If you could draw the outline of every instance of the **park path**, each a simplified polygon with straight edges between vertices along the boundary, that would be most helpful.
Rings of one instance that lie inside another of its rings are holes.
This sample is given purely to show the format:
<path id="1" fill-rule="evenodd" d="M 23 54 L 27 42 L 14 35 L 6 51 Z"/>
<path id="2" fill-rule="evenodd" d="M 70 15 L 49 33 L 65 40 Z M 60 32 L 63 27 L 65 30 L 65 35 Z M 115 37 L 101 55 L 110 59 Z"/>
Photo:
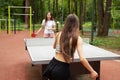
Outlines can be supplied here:
<path id="1" fill-rule="evenodd" d="M 31 38 L 29 34 L 29 31 L 17 31 L 17 33 L 15 34 L 11 33 L 10 35 L 6 34 L 6 31 L 2 31 L 1 33 L 0 31 L 0 80 L 40 80 L 40 66 L 38 66 L 32 67 L 31 65 L 31 61 L 29 56 L 26 50 L 25 51 L 24 38 Z M 101 64 L 101 80 L 120 80 L 120 62 L 118 61 L 114 61 L 108 60 L 110 61 L 102 61 Z M 41 32 L 40 34 L 36 37 L 41 36 Z"/>

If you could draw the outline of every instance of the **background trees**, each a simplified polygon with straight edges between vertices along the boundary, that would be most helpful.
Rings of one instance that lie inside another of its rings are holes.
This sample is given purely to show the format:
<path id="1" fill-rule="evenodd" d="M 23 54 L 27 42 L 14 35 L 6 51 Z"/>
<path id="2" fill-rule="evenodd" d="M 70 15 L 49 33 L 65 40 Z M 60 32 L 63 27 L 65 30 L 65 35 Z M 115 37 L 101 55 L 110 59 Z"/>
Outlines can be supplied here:
<path id="1" fill-rule="evenodd" d="M 61 25 L 63 23 L 66 17 L 69 13 L 74 13 L 78 15 L 79 16 L 80 24 L 80 29 L 83 33 L 83 25 L 87 22 L 91 22 L 92 20 L 92 1 L 94 0 L 0 0 L 0 18 L 7 18 L 7 7 L 10 6 L 31 6 L 34 13 L 34 22 L 40 24 L 43 18 L 45 18 L 46 12 L 48 12 L 49 11 L 53 13 L 54 18 L 56 21 L 60 21 Z M 119 13 L 120 8 L 119 3 L 120 5 L 120 0 L 95 0 L 95 8 L 94 6 L 95 12 L 94 14 L 95 18 L 95 25 L 97 32 L 98 30 L 97 35 L 100 36 L 108 36 L 109 28 L 120 28 L 120 22 L 119 24 L 120 18 Z M 17 20 L 18 18 L 20 22 L 24 22 L 28 25 L 26 26 L 29 27 L 29 16 L 17 16 Z M 29 13 L 29 10 L 27 9 L 16 9 L 12 10 L 11 8 L 11 14 L 15 12 L 18 13 Z M 11 17 L 13 17 L 12 14 Z"/>

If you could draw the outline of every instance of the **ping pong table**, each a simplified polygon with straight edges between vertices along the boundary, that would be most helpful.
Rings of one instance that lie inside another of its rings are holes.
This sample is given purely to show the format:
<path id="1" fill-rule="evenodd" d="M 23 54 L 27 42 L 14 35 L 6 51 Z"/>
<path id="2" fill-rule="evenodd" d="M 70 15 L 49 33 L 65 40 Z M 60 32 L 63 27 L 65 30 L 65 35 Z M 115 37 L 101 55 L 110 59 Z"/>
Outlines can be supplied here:
<path id="1" fill-rule="evenodd" d="M 54 38 L 26 38 L 28 39 L 24 39 L 25 45 L 26 50 L 27 50 L 32 62 L 32 65 L 37 65 L 41 64 L 42 66 L 42 71 L 44 71 L 50 60 L 54 57 L 55 53 L 55 49 L 53 49 L 53 46 Z M 100 66 L 100 62 L 103 60 L 115 60 L 120 59 L 120 55 L 118 55 L 109 51 L 102 49 L 92 45 L 88 44 L 84 42 L 83 43 L 83 52 L 85 57 L 89 62 L 94 69 L 98 72 L 99 78 L 98 76 L 97 80 L 100 80 L 100 67 L 103 67 L 101 66 Z M 70 65 L 71 75 L 71 79 L 74 80 L 75 80 L 76 77 L 81 74 L 85 74 L 89 73 L 80 62 L 79 58 L 77 54 L 77 52 L 75 52 L 74 57 L 74 63 L 73 61 Z"/>

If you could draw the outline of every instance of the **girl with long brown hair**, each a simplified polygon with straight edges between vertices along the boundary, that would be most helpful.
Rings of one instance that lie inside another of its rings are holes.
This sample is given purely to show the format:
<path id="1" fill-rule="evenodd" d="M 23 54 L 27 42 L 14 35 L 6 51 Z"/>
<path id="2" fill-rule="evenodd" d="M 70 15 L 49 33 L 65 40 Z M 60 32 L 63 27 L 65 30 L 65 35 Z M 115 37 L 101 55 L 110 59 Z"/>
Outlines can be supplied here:
<path id="1" fill-rule="evenodd" d="M 54 43 L 53 47 L 56 49 L 56 53 L 55 56 L 50 62 L 47 68 L 44 72 L 43 76 L 46 77 L 51 80 L 70 80 L 70 67 L 69 67 L 71 62 L 74 60 L 74 55 L 76 49 L 79 56 L 80 61 L 89 72 L 90 70 L 90 75 L 93 80 L 96 80 L 96 78 L 98 75 L 96 71 L 94 71 L 94 70 L 90 65 L 86 59 L 83 55 L 82 48 L 82 40 L 80 36 L 79 35 L 79 24 L 78 17 L 74 14 L 69 14 L 66 19 L 65 22 L 65 24 L 62 30 L 56 34 Z"/>
<path id="2" fill-rule="evenodd" d="M 49 37 L 53 38 L 54 36 L 54 32 L 56 24 L 52 16 L 52 13 L 50 12 L 49 11 L 46 15 L 45 20 L 44 18 L 41 25 L 42 27 L 35 33 L 36 35 L 43 29 L 44 29 L 44 33 L 43 37 L 48 38 Z"/>

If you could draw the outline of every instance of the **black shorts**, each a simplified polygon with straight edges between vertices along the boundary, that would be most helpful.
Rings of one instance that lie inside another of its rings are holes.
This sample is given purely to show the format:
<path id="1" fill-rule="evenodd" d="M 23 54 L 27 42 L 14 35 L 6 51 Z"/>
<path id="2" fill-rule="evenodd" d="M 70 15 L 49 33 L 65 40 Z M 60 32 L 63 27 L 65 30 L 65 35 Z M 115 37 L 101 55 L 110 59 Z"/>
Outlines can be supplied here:
<path id="1" fill-rule="evenodd" d="M 46 69 L 43 74 L 44 79 L 45 78 L 48 78 L 50 80 L 70 80 L 70 64 L 68 63 L 63 62 L 59 61 L 54 58 L 53 58 L 48 65 Z"/>

